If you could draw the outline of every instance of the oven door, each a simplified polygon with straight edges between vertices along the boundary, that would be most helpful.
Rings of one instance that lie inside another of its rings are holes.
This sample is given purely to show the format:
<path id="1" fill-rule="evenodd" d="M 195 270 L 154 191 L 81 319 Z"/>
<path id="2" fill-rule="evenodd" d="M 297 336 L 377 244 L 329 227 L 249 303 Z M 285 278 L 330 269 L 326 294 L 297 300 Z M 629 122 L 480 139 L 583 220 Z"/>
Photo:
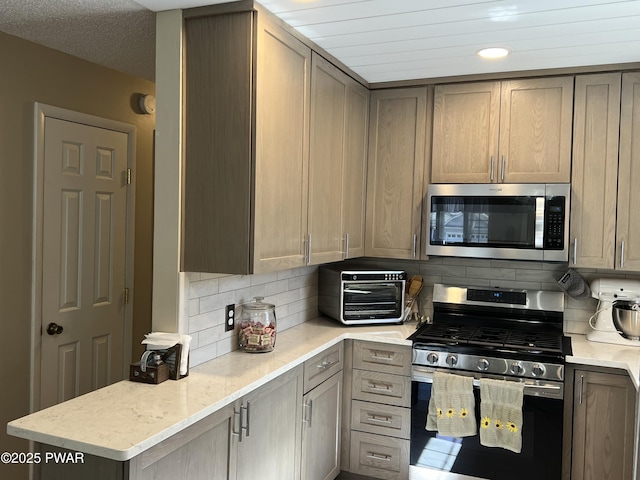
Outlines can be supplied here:
<path id="1" fill-rule="evenodd" d="M 357 282 L 351 281 L 343 283 L 342 320 L 346 323 L 368 323 L 372 321 L 380 321 L 395 322 L 402 321 L 404 310 L 404 280 L 384 282 L 377 281 L 373 282 Z"/>
<path id="2" fill-rule="evenodd" d="M 562 388 L 559 389 L 560 398 L 552 398 L 537 396 L 542 392 L 534 388 L 526 388 L 523 403 L 522 451 L 518 454 L 505 449 L 481 446 L 479 436 L 457 438 L 442 436 L 436 432 L 425 430 L 426 420 L 432 384 L 427 382 L 423 376 L 417 376 L 423 380 L 417 382 L 415 374 L 412 389 L 410 462 L 411 469 L 421 472 L 414 478 L 430 478 L 429 469 L 440 472 L 437 476 L 433 471 L 433 477 L 441 480 L 459 478 L 455 474 L 469 476 L 473 478 L 495 480 L 526 480 L 561 479 L 562 461 L 563 409 Z M 476 419 L 480 418 L 480 397 L 479 388 L 474 388 L 476 407 Z"/>

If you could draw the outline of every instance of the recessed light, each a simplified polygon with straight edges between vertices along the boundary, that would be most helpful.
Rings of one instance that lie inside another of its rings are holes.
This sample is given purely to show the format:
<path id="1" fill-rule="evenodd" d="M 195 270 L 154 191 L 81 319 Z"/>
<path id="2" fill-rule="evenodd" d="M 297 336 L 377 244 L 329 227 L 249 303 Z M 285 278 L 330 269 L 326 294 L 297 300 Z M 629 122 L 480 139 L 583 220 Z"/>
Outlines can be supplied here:
<path id="1" fill-rule="evenodd" d="M 489 48 L 485 48 L 478 51 L 475 53 L 479 56 L 486 59 L 491 59 L 502 58 L 509 55 L 510 51 L 506 48 L 500 47 L 491 47 Z"/>

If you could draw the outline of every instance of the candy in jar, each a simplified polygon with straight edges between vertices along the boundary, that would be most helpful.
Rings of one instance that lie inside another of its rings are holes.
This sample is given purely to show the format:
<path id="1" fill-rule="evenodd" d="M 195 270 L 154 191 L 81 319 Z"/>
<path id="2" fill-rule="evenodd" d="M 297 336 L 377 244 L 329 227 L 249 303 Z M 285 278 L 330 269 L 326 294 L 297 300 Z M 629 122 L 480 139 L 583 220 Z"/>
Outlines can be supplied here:
<path id="1" fill-rule="evenodd" d="M 237 321 L 238 333 L 239 349 L 249 352 L 255 353 L 272 351 L 275 346 L 276 334 L 276 324 L 275 307 L 274 305 L 263 302 L 263 297 L 255 297 L 253 301 L 241 305 L 241 313 Z"/>

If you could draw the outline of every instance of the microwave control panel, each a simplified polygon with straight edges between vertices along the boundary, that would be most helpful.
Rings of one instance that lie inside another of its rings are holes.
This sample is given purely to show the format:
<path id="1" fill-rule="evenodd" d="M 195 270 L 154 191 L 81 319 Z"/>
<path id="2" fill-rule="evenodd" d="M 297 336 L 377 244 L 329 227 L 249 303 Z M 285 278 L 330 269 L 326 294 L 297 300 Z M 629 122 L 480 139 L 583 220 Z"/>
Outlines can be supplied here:
<path id="1" fill-rule="evenodd" d="M 554 197 L 547 197 L 545 204 L 544 247 L 547 250 L 564 250 L 565 224 L 565 197 L 556 196 Z"/>

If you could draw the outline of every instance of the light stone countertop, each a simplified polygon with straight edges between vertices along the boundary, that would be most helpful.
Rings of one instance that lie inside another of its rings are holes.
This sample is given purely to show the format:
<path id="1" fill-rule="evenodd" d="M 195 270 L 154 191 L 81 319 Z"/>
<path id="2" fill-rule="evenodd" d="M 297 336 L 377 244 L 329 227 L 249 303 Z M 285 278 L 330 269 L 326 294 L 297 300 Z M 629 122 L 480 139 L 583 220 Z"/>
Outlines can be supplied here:
<path id="1" fill-rule="evenodd" d="M 622 369 L 627 371 L 636 389 L 640 390 L 640 342 L 638 347 L 597 342 L 588 341 L 585 335 L 575 334 L 571 334 L 572 351 L 572 355 L 566 357 L 566 362 L 574 364 L 580 364 L 593 366 L 617 368 Z"/>
<path id="2" fill-rule="evenodd" d="M 295 367 L 329 347 L 345 339 L 360 339 L 407 345 L 412 344 L 406 339 L 415 329 L 415 324 L 347 327 L 325 318 L 320 318 L 278 333 L 276 348 L 271 353 L 253 354 L 235 351 L 190 369 L 189 377 L 176 381 L 169 380 L 157 385 L 122 381 L 8 423 L 6 433 L 22 438 L 119 461 L 127 461 Z M 613 367 L 627 370 L 637 389 L 640 385 L 640 348 L 589 342 L 584 335 L 571 335 L 573 355 L 566 358 L 568 363 Z"/>
<path id="3" fill-rule="evenodd" d="M 331 320 L 320 318 L 278 333 L 274 352 L 255 354 L 235 351 L 193 368 L 187 377 L 178 381 L 168 380 L 158 385 L 136 383 L 125 380 L 7 423 L 7 433 L 13 436 L 119 461 L 125 461 L 134 457 L 300 364 L 329 347 L 347 338 L 379 341 L 408 345 L 412 343 L 406 339 L 415 329 L 415 323 L 398 325 L 345 327 Z"/>

